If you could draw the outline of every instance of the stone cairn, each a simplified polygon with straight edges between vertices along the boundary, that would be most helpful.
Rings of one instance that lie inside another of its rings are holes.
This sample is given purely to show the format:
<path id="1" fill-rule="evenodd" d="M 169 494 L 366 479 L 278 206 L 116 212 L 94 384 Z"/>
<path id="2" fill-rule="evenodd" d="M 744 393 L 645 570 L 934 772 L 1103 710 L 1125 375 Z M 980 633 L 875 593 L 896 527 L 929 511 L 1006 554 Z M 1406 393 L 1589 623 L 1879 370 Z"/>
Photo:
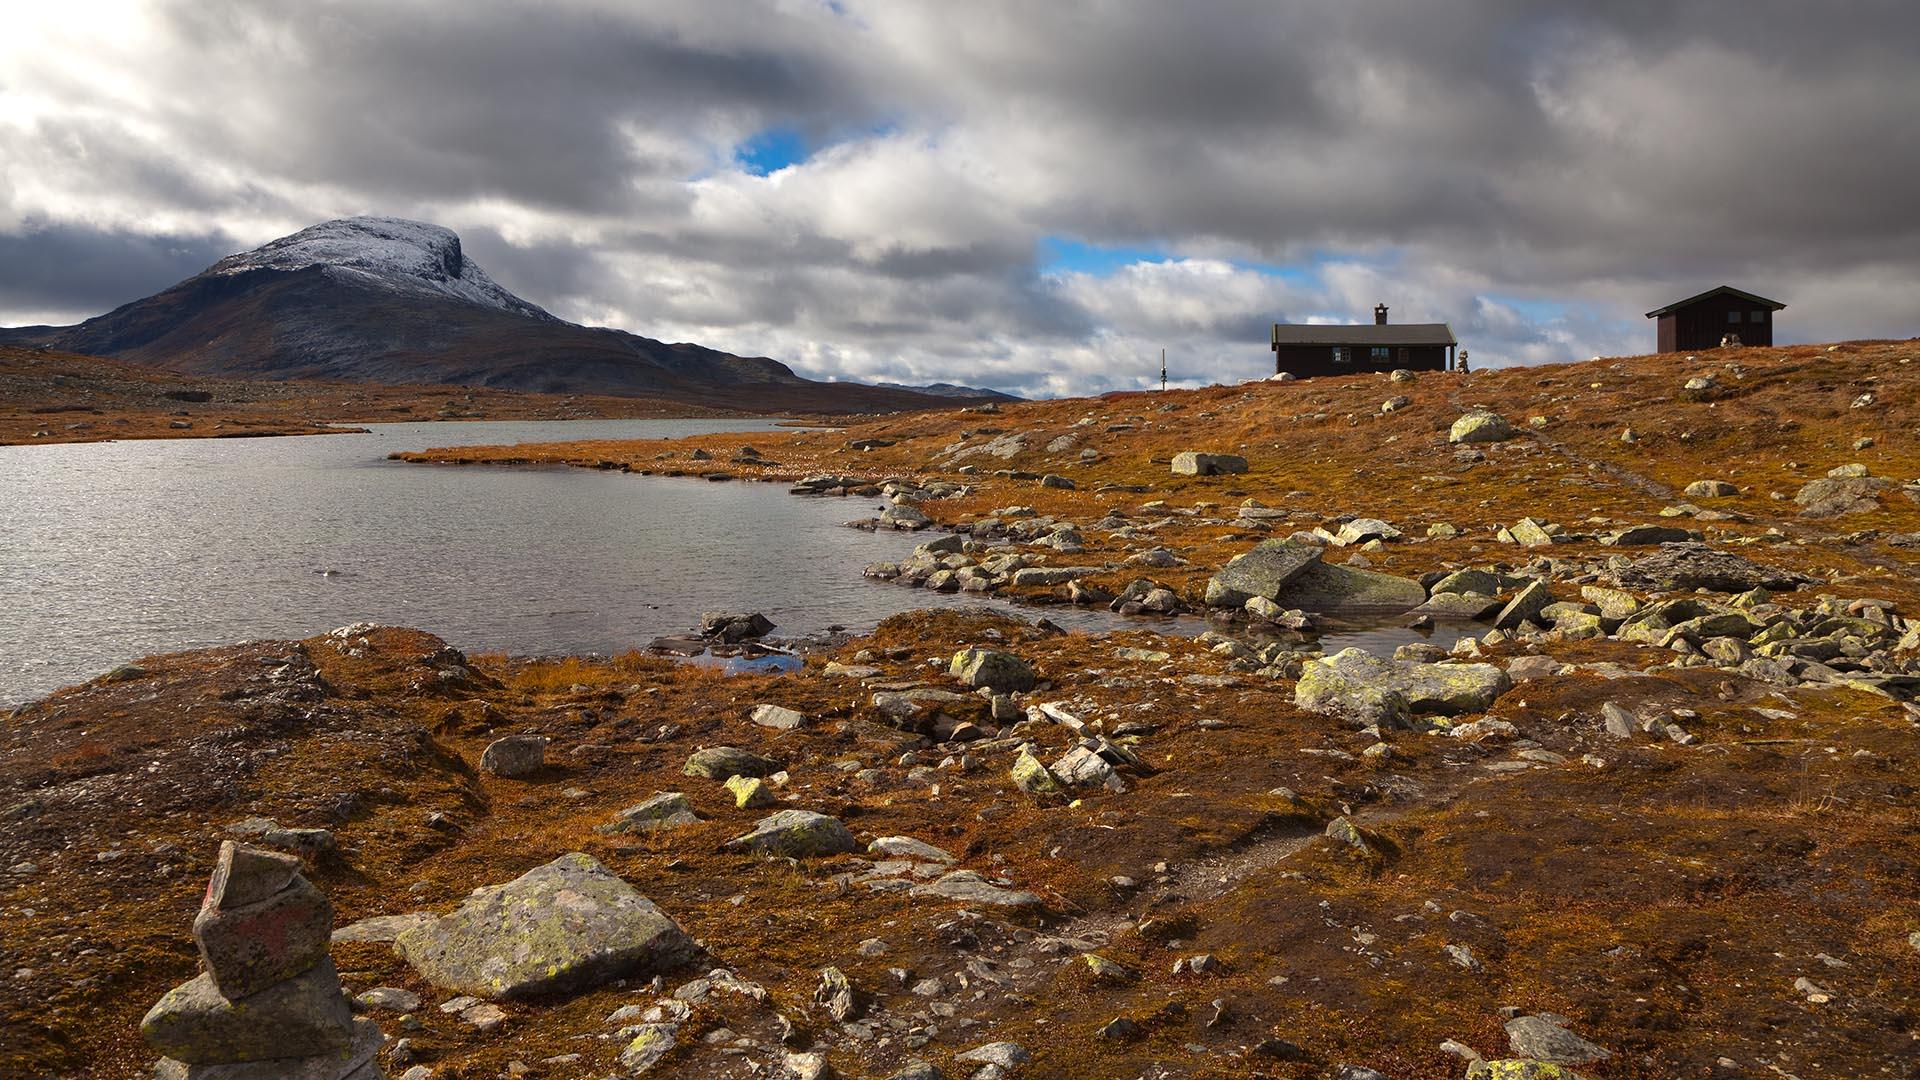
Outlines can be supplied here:
<path id="1" fill-rule="evenodd" d="M 193 928 L 205 972 L 168 992 L 144 1017 L 141 1033 L 164 1057 L 155 1072 L 156 1080 L 385 1080 L 375 1056 L 383 1040 L 376 1023 L 354 1017 L 329 954 L 333 909 L 326 897 L 301 875 L 298 857 L 224 842 Z"/>

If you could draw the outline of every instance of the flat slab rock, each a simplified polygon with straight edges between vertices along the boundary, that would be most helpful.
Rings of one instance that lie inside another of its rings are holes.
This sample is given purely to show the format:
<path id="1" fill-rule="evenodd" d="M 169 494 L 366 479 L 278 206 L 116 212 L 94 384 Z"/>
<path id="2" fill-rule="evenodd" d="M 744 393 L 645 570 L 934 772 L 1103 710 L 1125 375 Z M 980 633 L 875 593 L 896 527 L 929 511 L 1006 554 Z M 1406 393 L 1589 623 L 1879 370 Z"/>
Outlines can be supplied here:
<path id="1" fill-rule="evenodd" d="M 1622 588 L 1640 590 L 1690 591 L 1701 588 L 1716 592 L 1738 593 L 1757 588 L 1772 590 L 1791 590 L 1811 581 L 1801 575 L 1760 564 L 1736 554 L 1715 550 L 1703 544 L 1689 543 L 1662 544 L 1660 551 L 1637 560 L 1615 573 L 1615 583 Z"/>
<path id="2" fill-rule="evenodd" d="M 677 968 L 695 959 L 700 950 L 671 917 L 588 854 L 572 852 L 504 884 L 477 888 L 453 913 L 401 934 L 395 941 L 396 951 L 433 985 L 492 1000 L 584 990 L 617 978 L 644 977 Z"/>
<path id="3" fill-rule="evenodd" d="M 353 1022 L 353 1037 L 347 1048 L 331 1053 L 301 1057 L 286 1057 L 237 1063 L 209 1064 L 187 1064 L 171 1058 L 163 1058 L 154 1069 L 155 1080 L 380 1080 L 384 1075 L 373 1058 L 384 1041 L 378 1025 L 369 1020 L 358 1019 Z"/>
<path id="4" fill-rule="evenodd" d="M 145 1016 L 140 1028 L 149 1045 L 171 1058 L 192 1063 L 254 1061 L 279 1057 L 330 1054 L 346 1050 L 353 1039 L 352 1016 L 332 961 L 325 960 L 304 973 L 236 1001 L 222 996 L 206 972 L 169 991 Z"/>

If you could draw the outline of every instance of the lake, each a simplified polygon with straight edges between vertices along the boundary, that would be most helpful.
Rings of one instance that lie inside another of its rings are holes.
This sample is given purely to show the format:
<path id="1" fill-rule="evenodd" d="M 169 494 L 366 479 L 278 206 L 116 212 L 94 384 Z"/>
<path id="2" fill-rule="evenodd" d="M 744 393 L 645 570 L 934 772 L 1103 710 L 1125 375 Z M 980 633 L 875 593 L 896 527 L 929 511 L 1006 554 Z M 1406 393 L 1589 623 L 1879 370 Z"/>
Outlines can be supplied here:
<path id="1" fill-rule="evenodd" d="M 388 453 L 438 446 L 609 438 L 669 438 L 709 432 L 774 430 L 777 420 L 696 420 L 423 423 L 375 425 L 370 433 L 287 438 L 166 440 L 0 447 L 0 703 L 27 700 L 149 654 L 268 638 L 300 638 L 361 621 L 425 628 L 463 649 L 531 654 L 622 651 L 695 626 L 703 609 L 765 611 L 785 636 L 815 633 L 837 624 L 862 629 L 904 609 L 988 602 L 864 580 L 864 564 L 899 559 L 925 537 L 845 529 L 844 521 L 873 516 L 878 500 L 790 497 L 784 485 L 659 478 L 572 468 L 449 467 L 389 462 Z M 1065 625 L 1166 625 L 1063 609 L 1047 612 Z"/>

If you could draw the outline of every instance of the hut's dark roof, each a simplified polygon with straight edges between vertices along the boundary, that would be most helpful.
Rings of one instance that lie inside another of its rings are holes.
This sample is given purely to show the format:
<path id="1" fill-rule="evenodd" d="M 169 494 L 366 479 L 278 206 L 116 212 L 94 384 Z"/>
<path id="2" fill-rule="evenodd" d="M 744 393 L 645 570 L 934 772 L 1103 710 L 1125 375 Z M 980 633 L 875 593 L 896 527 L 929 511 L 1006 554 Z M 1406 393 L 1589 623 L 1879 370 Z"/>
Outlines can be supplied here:
<path id="1" fill-rule="evenodd" d="M 1766 306 L 1775 311 L 1783 310 L 1786 305 L 1730 286 L 1722 285 L 1690 297 L 1674 302 L 1646 314 L 1646 318 L 1655 318 L 1669 314 L 1700 301 L 1723 294 L 1735 296 L 1752 303 Z"/>
<path id="2" fill-rule="evenodd" d="M 1281 345 L 1336 345 L 1362 347 L 1385 346 L 1441 346 L 1458 344 L 1447 323 L 1433 324 L 1362 324 L 1348 325 L 1326 324 L 1275 324 L 1272 342 Z"/>

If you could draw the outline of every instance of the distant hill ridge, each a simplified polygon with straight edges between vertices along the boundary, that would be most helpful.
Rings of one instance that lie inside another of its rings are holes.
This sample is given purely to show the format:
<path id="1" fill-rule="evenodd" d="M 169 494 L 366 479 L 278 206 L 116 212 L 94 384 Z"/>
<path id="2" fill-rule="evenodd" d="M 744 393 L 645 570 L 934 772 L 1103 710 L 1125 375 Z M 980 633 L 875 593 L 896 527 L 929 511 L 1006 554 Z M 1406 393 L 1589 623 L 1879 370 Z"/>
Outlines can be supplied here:
<path id="1" fill-rule="evenodd" d="M 0 329 L 0 344 L 32 344 L 156 365 L 195 374 L 276 379 L 338 379 L 387 383 L 456 383 L 541 392 L 646 396 L 738 410 L 864 412 L 947 407 L 959 396 L 988 399 L 992 392 L 967 395 L 804 379 L 770 357 L 742 357 L 690 343 L 669 344 L 616 329 L 587 327 L 567 322 L 504 289 L 464 252 L 457 234 L 441 226 L 387 217 L 352 217 L 320 223 L 247 252 L 228 256 L 190 279 L 75 326 Z"/>

